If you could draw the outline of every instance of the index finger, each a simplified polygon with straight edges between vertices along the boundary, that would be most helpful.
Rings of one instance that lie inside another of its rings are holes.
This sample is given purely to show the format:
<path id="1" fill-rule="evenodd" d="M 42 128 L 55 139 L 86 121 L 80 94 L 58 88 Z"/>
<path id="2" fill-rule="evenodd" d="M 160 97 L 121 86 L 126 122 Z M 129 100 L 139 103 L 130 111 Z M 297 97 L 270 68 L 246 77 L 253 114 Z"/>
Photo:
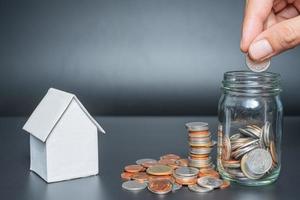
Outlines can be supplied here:
<path id="1" fill-rule="evenodd" d="M 240 47 L 243 52 L 247 52 L 250 45 L 254 38 L 263 31 L 264 23 L 267 18 L 271 12 L 273 4 L 273 0 L 247 0 L 246 2 L 245 11 L 242 29 L 242 37 Z"/>

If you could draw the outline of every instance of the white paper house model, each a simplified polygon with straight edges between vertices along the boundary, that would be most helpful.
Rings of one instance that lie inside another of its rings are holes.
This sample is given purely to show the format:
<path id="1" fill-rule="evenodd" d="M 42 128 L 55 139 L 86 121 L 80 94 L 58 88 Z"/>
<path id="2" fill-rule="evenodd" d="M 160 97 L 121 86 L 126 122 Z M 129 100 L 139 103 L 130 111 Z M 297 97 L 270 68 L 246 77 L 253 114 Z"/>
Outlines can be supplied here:
<path id="1" fill-rule="evenodd" d="M 30 169 L 36 173 L 48 183 L 53 182 L 89 176 L 98 174 L 98 131 L 105 133 L 101 126 L 96 122 L 80 102 L 75 95 L 62 91 L 56 89 L 50 88 L 45 96 L 36 108 L 24 126 L 23 129 L 30 133 Z"/>

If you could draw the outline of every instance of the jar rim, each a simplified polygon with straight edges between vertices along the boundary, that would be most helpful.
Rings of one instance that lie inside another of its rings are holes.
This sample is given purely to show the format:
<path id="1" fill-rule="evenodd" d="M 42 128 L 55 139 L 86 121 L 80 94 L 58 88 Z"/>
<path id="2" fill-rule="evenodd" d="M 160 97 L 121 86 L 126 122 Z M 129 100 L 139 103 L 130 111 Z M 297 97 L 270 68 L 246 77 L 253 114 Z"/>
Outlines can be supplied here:
<path id="1" fill-rule="evenodd" d="M 222 89 L 229 92 L 233 92 L 247 94 L 267 94 L 265 95 L 273 94 L 277 94 L 281 92 L 281 79 L 280 74 L 275 73 L 271 72 L 262 72 L 242 71 L 229 71 L 224 73 L 224 78 L 222 82 Z"/>

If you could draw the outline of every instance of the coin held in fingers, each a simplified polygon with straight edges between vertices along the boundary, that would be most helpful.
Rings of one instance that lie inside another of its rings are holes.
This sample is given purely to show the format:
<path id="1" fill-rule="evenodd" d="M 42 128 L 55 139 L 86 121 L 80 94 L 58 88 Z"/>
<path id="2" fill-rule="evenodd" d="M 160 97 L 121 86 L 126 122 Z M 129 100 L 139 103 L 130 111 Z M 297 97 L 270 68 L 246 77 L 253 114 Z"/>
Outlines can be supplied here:
<path id="1" fill-rule="evenodd" d="M 264 60 L 266 61 L 258 62 L 257 62 L 253 60 L 248 56 L 250 55 L 246 55 L 246 64 L 249 69 L 254 72 L 261 72 L 265 71 L 269 68 L 270 64 L 270 59 Z"/>

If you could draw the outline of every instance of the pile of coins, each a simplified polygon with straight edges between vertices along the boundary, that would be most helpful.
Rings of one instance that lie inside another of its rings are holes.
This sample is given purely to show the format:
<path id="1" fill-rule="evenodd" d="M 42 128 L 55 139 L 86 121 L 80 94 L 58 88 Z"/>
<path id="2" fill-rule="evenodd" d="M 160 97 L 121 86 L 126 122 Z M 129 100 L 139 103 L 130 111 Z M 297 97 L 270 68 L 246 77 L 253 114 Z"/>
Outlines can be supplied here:
<path id="1" fill-rule="evenodd" d="M 220 180 L 218 172 L 211 168 L 207 168 L 199 169 L 192 167 L 188 167 L 188 160 L 180 157 L 174 154 L 168 154 L 161 156 L 158 161 L 154 159 L 148 159 L 150 158 L 136 160 L 136 164 L 130 165 L 125 166 L 123 173 L 122 171 L 121 178 L 126 181 L 122 183 L 122 189 L 134 191 L 138 190 L 142 190 L 146 188 L 151 192 L 157 194 L 166 194 L 170 192 L 174 192 L 180 189 L 184 186 L 188 186 L 191 191 L 198 192 L 207 192 L 211 191 L 216 188 L 224 189 L 230 186 L 230 182 L 224 180 Z"/>
<path id="2" fill-rule="evenodd" d="M 222 130 L 219 130 L 218 138 L 222 141 L 219 147 L 219 155 L 221 155 L 217 158 L 222 160 L 219 162 L 222 171 L 226 172 L 230 177 L 238 180 L 245 181 L 250 179 L 255 180 L 262 178 L 270 172 L 276 168 L 278 161 L 278 157 L 276 152 L 275 143 L 270 130 L 270 123 L 266 122 L 262 127 L 252 124 L 239 129 L 239 132 L 234 134 L 229 137 L 225 135 L 222 136 Z"/>
<path id="3" fill-rule="evenodd" d="M 188 139 L 190 148 L 189 153 L 188 159 L 189 163 L 189 166 L 197 168 L 214 168 L 213 164 L 212 163 L 212 159 L 210 155 L 214 145 L 217 143 L 211 139 L 211 133 L 209 130 L 208 124 L 203 122 L 191 122 L 186 124 L 186 127 L 188 131 Z"/>

